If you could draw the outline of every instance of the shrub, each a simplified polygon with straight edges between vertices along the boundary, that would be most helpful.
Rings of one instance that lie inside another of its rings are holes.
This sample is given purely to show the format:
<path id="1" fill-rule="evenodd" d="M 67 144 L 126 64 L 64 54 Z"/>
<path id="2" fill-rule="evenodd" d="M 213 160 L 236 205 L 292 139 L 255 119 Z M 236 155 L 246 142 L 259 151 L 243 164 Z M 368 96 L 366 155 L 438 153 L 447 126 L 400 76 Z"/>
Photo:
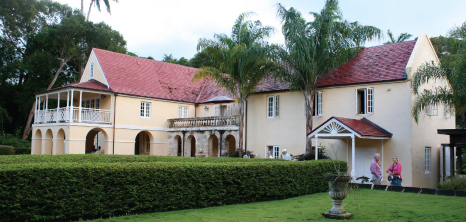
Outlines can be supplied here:
<path id="1" fill-rule="evenodd" d="M 2 135 L 4 136 L 0 135 L 0 145 L 7 145 L 15 147 L 31 147 L 31 142 L 27 140 L 23 140 L 14 136 L 10 134 L 6 134 Z"/>
<path id="2" fill-rule="evenodd" d="M 441 189 L 458 190 L 465 190 L 466 192 L 466 177 L 462 176 L 459 176 L 451 178 L 443 183 L 439 184 L 439 188 Z"/>
<path id="3" fill-rule="evenodd" d="M 193 158 L 146 156 L 69 155 L 51 156 L 26 155 L 22 156 L 0 156 L 0 220 L 11 221 L 46 221 L 55 220 L 64 221 L 115 216 L 120 215 L 194 208 L 280 199 L 326 191 L 328 185 L 323 179 L 324 174 L 333 171 L 333 164 L 330 160 L 299 162 L 261 159 L 223 158 Z"/>
<path id="4" fill-rule="evenodd" d="M 0 155 L 14 155 L 15 153 L 14 147 L 12 146 L 0 145 Z"/>
<path id="5" fill-rule="evenodd" d="M 298 160 L 298 161 L 315 160 L 315 153 L 313 152 L 308 152 L 310 153 L 300 154 L 295 156 L 294 158 Z M 318 155 L 318 159 L 329 159 L 329 157 L 323 152 L 319 151 Z"/>
<path id="6" fill-rule="evenodd" d="M 31 154 L 31 147 L 16 147 L 14 148 L 15 152 L 15 155 L 18 155 Z"/>

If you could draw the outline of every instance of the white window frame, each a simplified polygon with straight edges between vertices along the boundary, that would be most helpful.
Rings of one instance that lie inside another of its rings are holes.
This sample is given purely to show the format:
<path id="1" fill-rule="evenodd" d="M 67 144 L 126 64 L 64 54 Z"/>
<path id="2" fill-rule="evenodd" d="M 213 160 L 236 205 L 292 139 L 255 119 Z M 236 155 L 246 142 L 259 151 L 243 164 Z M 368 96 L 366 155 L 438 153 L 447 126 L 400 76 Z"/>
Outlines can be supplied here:
<path id="1" fill-rule="evenodd" d="M 356 114 L 364 115 L 373 114 L 374 112 L 374 88 L 367 87 L 369 88 L 362 88 L 356 89 Z M 362 91 L 363 91 L 364 95 L 363 94 L 364 100 L 364 104 L 363 113 L 360 113 L 360 111 L 361 101 L 358 101 L 359 97 L 359 92 Z"/>
<path id="2" fill-rule="evenodd" d="M 267 117 L 270 118 L 274 118 L 279 117 L 279 95 L 273 95 L 267 97 Z"/>
<path id="3" fill-rule="evenodd" d="M 232 104 L 226 104 L 224 105 L 215 105 L 214 108 L 214 116 L 231 116 L 232 114 Z M 222 108 L 224 108 L 224 112 L 222 112 Z"/>
<path id="4" fill-rule="evenodd" d="M 82 108 L 89 108 L 96 109 L 100 109 L 100 98 L 85 98 L 87 99 L 83 99 L 81 105 Z"/>
<path id="5" fill-rule="evenodd" d="M 451 113 L 452 115 L 451 108 L 446 104 L 444 104 L 444 111 L 443 116 L 446 120 L 447 119 L 451 118 Z"/>
<path id="6" fill-rule="evenodd" d="M 150 118 L 151 104 L 150 102 L 141 101 L 140 112 L 140 116 L 144 118 Z"/>
<path id="7" fill-rule="evenodd" d="M 90 69 L 90 78 L 93 79 L 94 77 L 94 62 L 91 62 Z"/>
<path id="8" fill-rule="evenodd" d="M 320 91 L 315 93 L 314 102 L 314 107 L 313 116 L 322 116 L 322 114 L 323 106 L 322 108 L 323 103 L 322 96 L 322 92 Z"/>
<path id="9" fill-rule="evenodd" d="M 271 147 L 271 152 L 274 159 L 279 159 L 280 157 L 281 149 L 280 151 L 280 146 L 277 146 L 270 145 L 266 146 L 266 152 L 264 156 L 267 157 L 267 152 L 269 152 Z"/>
<path id="10" fill-rule="evenodd" d="M 431 171 L 431 149 L 432 151 L 431 147 L 425 147 L 425 174 L 429 174 Z"/>
<path id="11" fill-rule="evenodd" d="M 179 108 L 178 112 L 179 114 L 178 118 L 188 118 L 189 114 L 189 107 L 187 106 L 180 106 L 177 108 Z"/>
<path id="12" fill-rule="evenodd" d="M 438 116 L 438 106 L 436 105 L 429 105 L 425 107 L 425 112 L 427 116 Z"/>

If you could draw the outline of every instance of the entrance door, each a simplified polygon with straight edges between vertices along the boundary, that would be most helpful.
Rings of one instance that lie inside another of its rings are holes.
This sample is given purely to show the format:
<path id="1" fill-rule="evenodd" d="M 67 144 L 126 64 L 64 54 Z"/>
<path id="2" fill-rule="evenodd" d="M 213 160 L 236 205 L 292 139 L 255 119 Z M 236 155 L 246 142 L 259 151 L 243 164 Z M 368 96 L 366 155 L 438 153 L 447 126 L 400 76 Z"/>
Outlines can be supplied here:
<path id="1" fill-rule="evenodd" d="M 373 160 L 374 155 L 377 151 L 377 149 L 375 148 L 356 148 L 355 164 L 356 176 L 356 178 L 363 176 L 368 177 L 370 181 L 372 177 L 370 170 L 370 166 Z M 361 180 L 357 180 L 356 182 L 361 183 Z"/>

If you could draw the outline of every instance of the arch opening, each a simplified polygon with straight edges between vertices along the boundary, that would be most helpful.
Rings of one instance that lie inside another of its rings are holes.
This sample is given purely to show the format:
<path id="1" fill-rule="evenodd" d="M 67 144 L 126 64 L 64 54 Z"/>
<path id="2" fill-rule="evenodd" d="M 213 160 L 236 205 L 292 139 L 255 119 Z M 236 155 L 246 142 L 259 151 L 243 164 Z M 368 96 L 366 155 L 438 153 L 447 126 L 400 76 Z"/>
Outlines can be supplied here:
<path id="1" fill-rule="evenodd" d="M 150 155 L 151 151 L 150 146 L 150 142 L 151 140 L 148 132 L 144 131 L 142 131 L 136 135 L 134 153 L 136 155 Z"/>
<path id="2" fill-rule="evenodd" d="M 106 148 L 105 143 L 107 139 L 107 134 L 102 129 L 98 128 L 94 128 L 88 132 L 87 137 L 86 135 L 85 152 L 87 154 L 104 154 Z"/>

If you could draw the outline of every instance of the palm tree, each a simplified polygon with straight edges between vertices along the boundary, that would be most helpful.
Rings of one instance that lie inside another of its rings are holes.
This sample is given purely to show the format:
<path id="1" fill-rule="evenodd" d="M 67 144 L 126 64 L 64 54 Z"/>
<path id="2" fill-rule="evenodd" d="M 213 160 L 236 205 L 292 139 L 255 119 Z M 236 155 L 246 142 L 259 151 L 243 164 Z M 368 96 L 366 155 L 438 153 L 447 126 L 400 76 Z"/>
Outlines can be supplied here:
<path id="1" fill-rule="evenodd" d="M 100 6 L 100 0 L 91 0 L 91 1 L 88 12 L 87 17 L 87 21 L 89 21 L 89 17 L 91 12 L 92 6 L 95 3 L 97 7 L 98 10 L 101 11 Z M 103 0 L 104 3 L 109 14 L 110 13 L 111 13 L 109 0 Z M 85 0 L 81 0 L 81 11 L 84 16 L 84 10 L 83 5 L 84 7 L 83 2 Z M 113 0 L 113 1 L 118 3 L 118 0 Z"/>
<path id="2" fill-rule="evenodd" d="M 466 22 L 461 26 L 450 31 L 450 38 L 445 41 L 446 44 L 452 44 L 452 47 L 458 47 L 459 50 L 454 61 L 446 59 L 442 60 L 440 65 L 429 63 L 422 65 L 413 76 L 411 85 L 413 93 L 416 97 L 415 101 L 412 108 L 412 116 L 418 121 L 420 112 L 425 110 L 429 107 L 436 106 L 443 104 L 450 110 L 456 112 L 457 120 L 457 125 L 462 128 L 466 128 Z M 434 86 L 433 89 L 428 89 L 420 90 L 423 84 L 430 82 L 441 82 L 446 84 Z"/>
<path id="3" fill-rule="evenodd" d="M 387 33 L 390 39 L 391 40 L 384 43 L 385 45 L 388 44 L 398 43 L 403 42 L 407 40 L 412 37 L 412 35 L 407 33 L 402 33 L 398 36 L 399 37 L 395 39 L 391 31 L 389 30 L 388 29 Z"/>
<path id="4" fill-rule="evenodd" d="M 198 69 L 192 80 L 196 81 L 203 78 L 207 78 L 211 79 L 231 93 L 239 97 L 239 110 L 240 114 L 239 137 L 239 149 L 242 156 L 243 144 L 244 112 L 244 105 L 248 95 L 252 92 L 259 81 L 274 67 L 274 63 L 271 57 L 274 51 L 279 50 L 278 46 L 273 45 L 269 45 L 264 41 L 273 31 L 272 27 L 265 26 L 259 21 L 251 21 L 246 19 L 254 13 L 250 12 L 247 13 L 242 13 L 237 19 L 232 29 L 232 33 L 230 37 L 225 34 L 215 34 L 213 40 L 203 38 L 199 40 L 197 48 L 204 53 L 211 57 L 215 65 L 220 68 L 210 67 L 203 67 Z"/>
<path id="5" fill-rule="evenodd" d="M 355 56 L 359 46 L 367 40 L 378 39 L 381 35 L 381 31 L 377 28 L 370 26 L 362 26 L 356 22 L 350 23 L 342 19 L 341 13 L 338 8 L 338 0 L 327 0 L 325 5 L 320 13 L 311 13 L 314 17 L 314 21 L 310 22 L 306 22 L 302 17 L 300 13 L 293 8 L 285 9 L 282 5 L 278 4 L 278 14 L 282 21 L 282 31 L 285 38 L 285 44 L 287 48 L 287 54 L 282 55 L 282 58 L 290 69 L 285 73 L 281 73 L 283 78 L 291 84 L 292 89 L 300 90 L 304 93 L 306 110 L 306 136 L 312 131 L 312 114 L 315 91 L 318 78 L 323 76 L 333 69 L 346 62 L 350 59 Z M 306 141 L 306 152 L 311 152 L 311 140 Z"/>

